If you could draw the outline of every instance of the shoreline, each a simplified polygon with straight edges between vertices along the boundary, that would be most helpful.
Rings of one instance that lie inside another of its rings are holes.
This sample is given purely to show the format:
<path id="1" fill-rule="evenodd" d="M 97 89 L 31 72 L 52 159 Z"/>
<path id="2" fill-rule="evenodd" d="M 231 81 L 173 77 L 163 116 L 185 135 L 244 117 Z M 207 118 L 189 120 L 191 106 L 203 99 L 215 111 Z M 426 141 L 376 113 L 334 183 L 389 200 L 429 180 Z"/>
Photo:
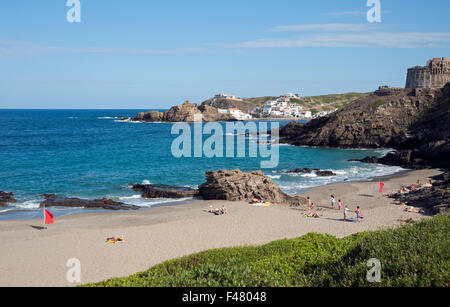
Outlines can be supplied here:
<path id="1" fill-rule="evenodd" d="M 108 213 L 124 213 L 128 211 L 124 210 L 120 210 L 116 211 L 98 208 L 98 209 L 79 208 L 61 207 L 53 207 L 57 210 L 75 210 L 72 212 L 68 212 L 61 215 L 54 215 L 59 218 L 64 217 L 75 215 L 85 214 Z M 376 177 L 369 179 L 369 178 L 362 181 L 353 181 L 349 180 L 335 183 L 328 183 L 326 184 L 308 188 L 306 188 L 306 191 L 299 194 L 293 194 L 290 196 L 302 195 L 315 188 L 328 186 L 341 183 L 369 182 L 372 182 L 381 179 L 388 179 L 392 177 L 399 176 L 404 173 L 407 173 L 414 170 L 407 169 L 403 169 L 399 171 L 394 173 Z M 186 205 L 192 203 L 196 201 L 201 201 L 201 199 L 194 198 L 192 199 L 186 199 L 182 200 L 174 199 L 162 199 L 162 203 L 157 203 L 149 207 L 141 207 L 138 211 L 145 211 L 160 207 L 181 206 Z M 23 218 L 19 217 L 17 218 L 10 218 L 0 219 L 0 223 L 4 221 L 26 221 L 39 220 L 36 218 Z M 14 211 L 15 207 L 10 211 L 8 211 L 0 215 L 4 215 L 6 216 L 11 214 L 20 213 L 26 211 Z M 46 209 L 52 210 L 52 206 Z M 35 211 L 40 209 L 34 209 Z"/>
<path id="2" fill-rule="evenodd" d="M 0 272 L 0 286 L 75 286 L 66 280 L 66 273 L 70 268 L 66 266 L 68 260 L 74 258 L 79 259 L 81 264 L 81 283 L 96 282 L 115 277 L 121 277 L 144 271 L 160 262 L 210 249 L 240 246 L 251 246 L 265 244 L 275 240 L 296 238 L 311 232 L 326 233 L 339 237 L 344 237 L 357 232 L 375 230 L 402 225 L 398 220 L 410 218 L 416 220 L 429 217 L 426 215 L 404 212 L 402 207 L 391 204 L 392 200 L 378 194 L 378 185 L 372 181 L 368 182 L 347 182 L 312 188 L 305 196 L 310 196 L 316 205 L 316 212 L 324 216 L 317 218 L 304 218 L 305 208 L 291 208 L 286 205 L 276 205 L 269 207 L 256 207 L 244 202 L 210 201 L 200 200 L 181 206 L 163 206 L 135 212 L 112 212 L 79 214 L 55 218 L 55 223 L 42 230 L 42 220 L 17 220 L 0 222 Z M 430 177 L 441 173 L 438 169 L 408 171 L 398 176 L 384 180 L 386 192 L 399 186 L 414 183 L 418 179 L 425 181 Z M 349 206 L 351 219 L 358 204 L 366 217 L 362 223 L 352 223 L 342 221 L 342 211 L 329 209 L 329 197 L 332 194 Z M 230 211 L 229 215 L 217 216 L 207 212 L 210 205 L 218 208 L 224 204 Z M 105 239 L 113 236 L 123 236 L 126 241 L 116 244 L 105 243 Z"/>

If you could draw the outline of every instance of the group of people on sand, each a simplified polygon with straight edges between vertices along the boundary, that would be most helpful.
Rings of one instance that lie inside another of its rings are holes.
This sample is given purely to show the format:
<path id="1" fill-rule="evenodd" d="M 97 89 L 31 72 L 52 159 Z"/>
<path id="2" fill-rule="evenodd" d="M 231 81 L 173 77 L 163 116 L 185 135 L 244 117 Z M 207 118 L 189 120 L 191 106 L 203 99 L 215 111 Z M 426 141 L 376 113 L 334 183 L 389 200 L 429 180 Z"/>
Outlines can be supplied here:
<path id="1" fill-rule="evenodd" d="M 429 188 L 433 186 L 433 182 L 430 179 L 428 183 L 421 183 L 421 181 L 419 180 L 417 180 L 416 184 L 412 184 L 408 186 L 403 186 L 396 191 L 392 191 L 387 194 L 384 195 L 387 196 L 393 196 L 397 194 L 405 194 L 424 188 Z"/>
<path id="2" fill-rule="evenodd" d="M 345 207 L 340 199 L 339 198 L 337 205 L 338 210 L 343 210 L 344 217 L 344 221 L 348 221 L 348 215 L 350 210 L 346 205 Z M 359 222 L 364 218 L 362 214 L 361 208 L 358 205 L 357 208 L 355 212 L 356 214 L 356 221 Z M 307 200 L 308 210 L 310 210 L 314 209 L 314 204 L 309 196 L 308 195 Z M 330 199 L 331 205 L 331 209 L 335 209 L 336 205 L 336 199 L 334 195 L 331 195 Z M 307 217 L 313 217 L 317 218 L 321 216 L 323 216 L 317 213 L 308 213 L 304 215 Z"/>
<path id="3" fill-rule="evenodd" d="M 222 205 L 222 206 L 219 210 L 218 208 L 214 209 L 212 205 L 209 206 L 209 211 L 207 212 L 212 213 L 216 215 L 221 215 L 228 214 L 228 209 L 224 206 L 226 205 Z"/>

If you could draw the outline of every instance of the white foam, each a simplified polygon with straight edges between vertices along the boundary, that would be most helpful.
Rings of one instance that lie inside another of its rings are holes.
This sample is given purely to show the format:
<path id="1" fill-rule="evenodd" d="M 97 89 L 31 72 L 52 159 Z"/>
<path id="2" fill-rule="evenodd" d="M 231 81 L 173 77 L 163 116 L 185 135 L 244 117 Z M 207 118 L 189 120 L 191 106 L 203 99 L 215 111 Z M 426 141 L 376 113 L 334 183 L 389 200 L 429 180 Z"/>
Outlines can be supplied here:
<path id="1" fill-rule="evenodd" d="M 152 183 L 148 180 L 146 179 L 142 181 L 143 186 L 144 185 L 148 185 Z"/>

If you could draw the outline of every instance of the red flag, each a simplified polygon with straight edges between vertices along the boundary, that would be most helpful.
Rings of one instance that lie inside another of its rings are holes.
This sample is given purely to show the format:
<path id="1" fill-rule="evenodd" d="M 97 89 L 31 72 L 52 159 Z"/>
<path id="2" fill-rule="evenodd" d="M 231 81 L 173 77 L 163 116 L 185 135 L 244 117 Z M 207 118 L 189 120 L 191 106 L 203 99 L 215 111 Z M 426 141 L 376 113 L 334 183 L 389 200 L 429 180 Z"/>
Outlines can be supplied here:
<path id="1" fill-rule="evenodd" d="M 48 210 L 44 209 L 44 216 L 45 224 L 53 224 L 53 216 Z"/>
<path id="2" fill-rule="evenodd" d="M 380 187 L 379 192 L 382 193 L 383 191 L 384 183 L 382 182 L 380 182 Z"/>

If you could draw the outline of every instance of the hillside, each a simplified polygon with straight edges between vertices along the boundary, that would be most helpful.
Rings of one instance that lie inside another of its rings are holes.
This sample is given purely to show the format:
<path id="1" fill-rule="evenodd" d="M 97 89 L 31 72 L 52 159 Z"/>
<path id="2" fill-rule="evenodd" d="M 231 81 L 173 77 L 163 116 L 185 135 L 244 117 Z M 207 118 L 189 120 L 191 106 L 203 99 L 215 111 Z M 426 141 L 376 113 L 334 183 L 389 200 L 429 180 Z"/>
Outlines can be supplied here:
<path id="1" fill-rule="evenodd" d="M 390 157 L 397 164 L 413 167 L 448 165 L 450 131 L 448 125 L 450 98 L 450 83 L 443 89 L 425 89 L 421 90 L 407 89 L 386 91 L 365 96 L 346 106 L 341 110 L 328 116 L 313 120 L 306 124 L 292 123 L 280 129 L 280 134 L 282 142 L 298 146 L 315 146 L 349 148 L 376 148 L 385 147 L 399 150 L 395 157 Z"/>
<path id="2" fill-rule="evenodd" d="M 340 109 L 362 97 L 369 95 L 368 93 L 347 93 L 343 94 L 335 94 L 315 96 L 301 97 L 297 99 L 291 99 L 289 103 L 295 103 L 301 105 L 306 110 L 311 110 L 312 114 L 315 114 L 322 111 L 328 111 L 336 109 Z M 233 108 L 237 108 L 246 113 L 253 113 L 257 107 L 262 108 L 268 100 L 275 100 L 280 96 L 262 96 L 264 97 L 244 98 L 238 100 L 218 98 L 213 98 L 202 102 L 202 105 L 207 105 L 218 108 L 224 109 Z"/>

